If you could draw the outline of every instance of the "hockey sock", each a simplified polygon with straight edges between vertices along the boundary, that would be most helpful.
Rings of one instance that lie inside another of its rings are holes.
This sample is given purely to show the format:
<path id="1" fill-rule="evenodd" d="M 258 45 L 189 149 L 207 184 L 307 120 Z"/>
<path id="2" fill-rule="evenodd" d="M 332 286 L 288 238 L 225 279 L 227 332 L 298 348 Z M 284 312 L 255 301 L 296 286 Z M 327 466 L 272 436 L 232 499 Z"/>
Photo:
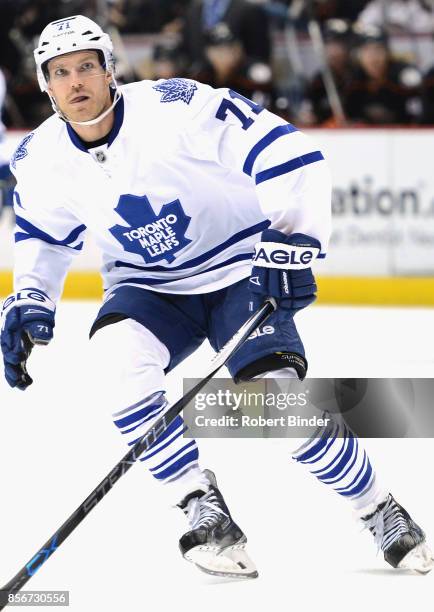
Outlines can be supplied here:
<path id="1" fill-rule="evenodd" d="M 326 412 L 323 416 L 330 419 L 328 423 L 315 432 L 315 434 L 293 453 L 293 459 L 302 464 L 321 482 L 327 485 L 341 496 L 349 500 L 356 512 L 372 505 L 377 505 L 387 499 L 388 491 L 380 484 L 366 452 L 361 446 L 359 439 L 343 421 L 341 417 Z"/>
<path id="2" fill-rule="evenodd" d="M 198 464 L 198 448 L 194 439 L 186 440 L 182 435 L 187 429 L 182 418 L 178 415 L 152 446 L 139 457 L 140 461 L 144 463 L 154 477 L 161 482 L 171 482 L 184 477 L 191 471 L 201 474 Z M 133 446 L 148 430 L 157 417 L 161 416 L 167 407 L 167 401 L 164 392 L 160 391 L 151 395 L 113 415 L 113 419 L 115 424 L 121 432 L 129 446 Z M 191 479 L 191 473 L 187 479 Z"/>

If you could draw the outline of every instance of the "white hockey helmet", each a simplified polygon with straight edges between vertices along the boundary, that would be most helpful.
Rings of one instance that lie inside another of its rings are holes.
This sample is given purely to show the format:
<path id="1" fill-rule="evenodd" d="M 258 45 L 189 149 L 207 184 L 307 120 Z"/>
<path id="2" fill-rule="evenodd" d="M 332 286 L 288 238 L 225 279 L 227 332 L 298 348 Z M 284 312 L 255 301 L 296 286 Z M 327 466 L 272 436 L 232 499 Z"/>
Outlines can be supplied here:
<path id="1" fill-rule="evenodd" d="M 109 35 L 102 30 L 99 25 L 87 17 L 80 15 L 76 15 L 49 23 L 42 32 L 39 40 L 38 47 L 33 51 L 36 64 L 38 82 L 42 91 L 47 91 L 48 83 L 43 69 L 44 64 L 55 57 L 76 51 L 80 51 L 92 49 L 103 53 L 105 62 L 104 68 L 110 73 L 114 73 L 113 45 Z"/>

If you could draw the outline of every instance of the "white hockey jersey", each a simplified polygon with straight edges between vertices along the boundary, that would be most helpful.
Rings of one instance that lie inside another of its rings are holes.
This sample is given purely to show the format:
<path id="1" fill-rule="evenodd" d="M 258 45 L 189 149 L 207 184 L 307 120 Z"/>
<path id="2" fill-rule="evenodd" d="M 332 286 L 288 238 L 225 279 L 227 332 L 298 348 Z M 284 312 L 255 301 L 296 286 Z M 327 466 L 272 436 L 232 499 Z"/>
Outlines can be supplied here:
<path id="1" fill-rule="evenodd" d="M 166 81 L 145 81 L 123 86 L 121 99 L 115 108 L 115 122 L 107 144 L 88 151 L 70 126 L 54 115 L 23 140 L 12 158 L 11 168 L 16 177 L 15 290 L 27 287 L 40 287 L 55 301 L 60 296 L 65 276 L 72 258 L 80 252 L 87 232 L 91 232 L 103 255 L 102 275 L 105 290 L 126 283 L 168 293 L 205 293 L 227 286 L 249 275 L 253 248 L 265 228 L 270 227 L 288 234 L 298 232 L 317 238 L 322 246 L 321 255 L 325 255 L 330 229 L 330 176 L 323 156 L 311 139 L 266 110 L 228 89 L 217 89 L 187 79 L 171 79 Z"/>

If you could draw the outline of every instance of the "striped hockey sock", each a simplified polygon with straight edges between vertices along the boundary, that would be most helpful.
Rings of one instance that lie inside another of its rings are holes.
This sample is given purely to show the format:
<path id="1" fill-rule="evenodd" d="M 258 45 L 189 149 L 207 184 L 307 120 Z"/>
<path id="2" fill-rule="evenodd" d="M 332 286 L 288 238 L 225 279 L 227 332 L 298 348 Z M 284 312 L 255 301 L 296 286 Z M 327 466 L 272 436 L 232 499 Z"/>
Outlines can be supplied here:
<path id="1" fill-rule="evenodd" d="M 316 476 L 319 481 L 327 485 L 344 498 L 348 499 L 356 511 L 374 504 L 384 502 L 388 495 L 388 491 L 379 484 L 377 477 L 366 452 L 362 447 L 358 438 L 343 421 L 340 417 L 334 416 L 328 413 L 324 413 L 323 417 L 330 419 L 328 423 L 315 432 L 316 433 L 292 454 L 293 458 L 299 463 L 304 464 L 311 473 Z"/>
<path id="2" fill-rule="evenodd" d="M 151 473 L 158 481 L 166 483 L 179 479 L 192 470 L 196 470 L 200 472 L 198 464 L 198 448 L 194 439 L 186 439 L 182 437 L 187 428 L 179 414 L 152 446 L 139 457 L 140 461 L 144 463 Z M 113 419 L 115 424 L 121 432 L 129 446 L 133 446 L 149 429 L 156 418 L 160 417 L 167 408 L 167 401 L 163 391 L 159 391 L 128 407 L 119 412 L 113 414 Z"/>

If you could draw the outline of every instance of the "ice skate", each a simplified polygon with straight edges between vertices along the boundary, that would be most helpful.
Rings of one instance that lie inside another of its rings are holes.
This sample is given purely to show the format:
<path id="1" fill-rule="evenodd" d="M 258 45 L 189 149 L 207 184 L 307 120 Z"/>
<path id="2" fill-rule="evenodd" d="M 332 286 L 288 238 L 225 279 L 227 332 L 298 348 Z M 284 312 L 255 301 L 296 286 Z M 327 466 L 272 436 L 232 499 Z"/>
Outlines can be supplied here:
<path id="1" fill-rule="evenodd" d="M 254 578 L 258 576 L 256 568 L 248 556 L 245 550 L 247 539 L 243 532 L 233 520 L 218 488 L 214 474 L 209 470 L 204 470 L 211 484 L 208 491 L 198 490 L 185 497 L 178 505 L 184 511 L 192 529 L 182 536 L 179 543 L 182 555 L 187 560 L 192 562 L 201 570 L 212 575 L 233 578 Z"/>
<path id="2" fill-rule="evenodd" d="M 412 570 L 424 574 L 428 573 L 434 566 L 434 556 L 427 544 L 424 532 L 413 520 L 405 509 L 389 494 L 387 500 L 378 506 L 374 512 L 365 516 L 361 520 L 374 536 L 378 546 L 383 552 L 384 558 L 392 567 Z"/>

